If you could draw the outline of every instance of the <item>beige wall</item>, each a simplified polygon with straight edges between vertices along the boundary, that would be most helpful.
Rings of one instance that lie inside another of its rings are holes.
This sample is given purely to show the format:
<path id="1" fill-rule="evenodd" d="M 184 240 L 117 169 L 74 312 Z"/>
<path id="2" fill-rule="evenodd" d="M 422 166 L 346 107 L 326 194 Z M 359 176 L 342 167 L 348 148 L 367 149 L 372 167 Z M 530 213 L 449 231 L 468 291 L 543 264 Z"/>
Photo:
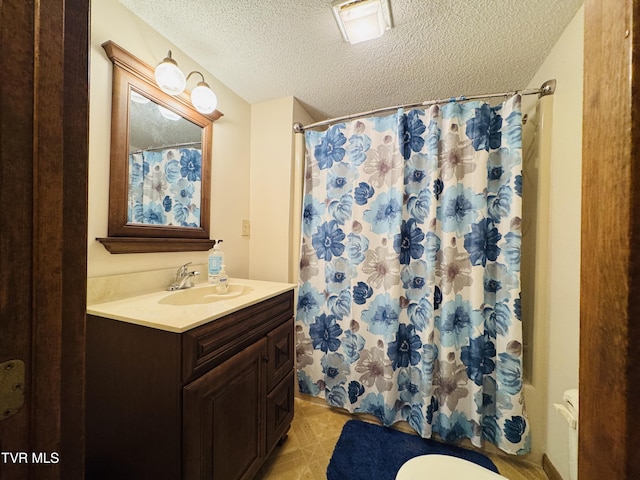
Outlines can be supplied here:
<path id="1" fill-rule="evenodd" d="M 569 480 L 568 439 L 568 424 L 554 408 L 552 403 L 562 403 L 563 391 L 578 387 L 579 345 L 580 240 L 581 199 L 582 107 L 584 11 L 581 7 L 527 87 L 537 89 L 544 81 L 554 78 L 558 81 L 555 95 L 542 99 L 537 106 L 542 110 L 536 113 L 536 100 L 527 99 L 522 110 L 530 116 L 529 142 L 537 142 L 538 156 L 529 159 L 538 173 L 538 214 L 536 220 L 537 242 L 535 246 L 535 257 L 523 255 L 523 273 L 534 261 L 535 273 L 533 305 L 525 306 L 525 293 L 531 291 L 523 287 L 523 313 L 526 307 L 533 315 L 533 361 L 530 386 L 527 391 L 527 400 L 533 431 L 534 452 L 544 452 L 565 479 Z M 538 138 L 532 138 L 532 129 L 537 125 Z"/>
<path id="2" fill-rule="evenodd" d="M 112 255 L 94 238 L 107 236 L 108 194 L 111 105 L 111 64 L 100 44 L 110 39 L 150 65 L 155 65 L 163 59 L 170 48 L 182 71 L 200 70 L 218 97 L 218 109 L 225 115 L 214 124 L 212 155 L 212 177 L 210 235 L 214 239 L 222 238 L 228 273 L 236 277 L 247 277 L 249 273 L 249 237 L 241 237 L 241 218 L 249 218 L 249 140 L 251 132 L 251 108 L 249 104 L 216 79 L 176 47 L 115 0 L 92 1 L 91 23 L 90 112 L 88 262 L 88 277 L 171 268 L 190 261 L 196 264 L 206 263 L 207 252 L 156 253 Z"/>
<path id="3" fill-rule="evenodd" d="M 312 120 L 304 109 L 293 96 L 252 105 L 251 110 L 251 123 L 252 127 L 251 146 L 250 187 L 251 235 L 250 245 L 251 257 L 249 276 L 253 279 L 289 282 L 295 281 L 296 277 L 294 271 L 297 264 L 301 197 L 298 193 L 301 189 L 303 155 L 301 153 L 301 144 L 293 132 L 292 126 L 295 121 L 306 123 Z"/>

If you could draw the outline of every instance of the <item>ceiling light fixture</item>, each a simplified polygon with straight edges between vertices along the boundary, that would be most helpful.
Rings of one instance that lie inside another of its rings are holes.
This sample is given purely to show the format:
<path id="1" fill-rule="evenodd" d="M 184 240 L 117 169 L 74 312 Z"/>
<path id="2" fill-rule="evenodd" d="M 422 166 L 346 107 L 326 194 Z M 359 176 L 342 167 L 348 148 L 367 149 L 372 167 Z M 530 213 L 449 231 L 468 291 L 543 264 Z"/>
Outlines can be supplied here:
<path id="1" fill-rule="evenodd" d="M 390 9 L 389 0 L 337 0 L 332 3 L 333 13 L 345 41 L 354 44 L 380 37 L 388 30 L 392 28 L 392 23 Z"/>
<path id="2" fill-rule="evenodd" d="M 217 105 L 217 98 L 215 94 L 206 82 L 202 73 L 198 71 L 192 71 L 186 77 L 172 57 L 170 49 L 168 54 L 156 68 L 154 74 L 156 82 L 161 90 L 166 93 L 173 96 L 179 95 L 185 90 L 187 82 L 192 75 L 196 74 L 200 75 L 202 79 L 193 90 L 191 93 L 191 103 L 200 113 L 207 114 L 212 113 L 215 109 Z"/>

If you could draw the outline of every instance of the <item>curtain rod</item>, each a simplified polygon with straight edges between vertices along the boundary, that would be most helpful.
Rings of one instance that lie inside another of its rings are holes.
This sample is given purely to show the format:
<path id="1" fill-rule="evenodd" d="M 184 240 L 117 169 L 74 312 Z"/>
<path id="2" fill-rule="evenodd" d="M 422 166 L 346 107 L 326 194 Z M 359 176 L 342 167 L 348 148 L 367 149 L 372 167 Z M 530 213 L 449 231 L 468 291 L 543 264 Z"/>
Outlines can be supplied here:
<path id="1" fill-rule="evenodd" d="M 555 92 L 556 84 L 556 79 L 545 81 L 539 89 L 533 89 L 480 95 L 453 97 L 445 99 L 427 101 L 419 103 L 408 104 L 382 108 L 335 118 L 314 123 L 304 126 L 299 122 L 294 123 L 293 127 L 294 133 L 302 133 L 306 130 L 324 126 L 346 120 L 354 119 L 394 110 L 401 108 L 407 108 L 424 107 L 439 104 L 443 104 L 455 101 L 464 101 L 478 99 L 488 98 L 509 96 L 517 94 L 524 95 L 528 95 L 537 94 L 539 98 L 549 95 L 551 95 Z"/>
<path id="2" fill-rule="evenodd" d="M 187 143 L 182 143 L 164 146 L 155 147 L 151 147 L 137 150 L 129 153 L 132 154 L 136 154 L 141 153 L 147 151 L 151 152 L 152 151 L 158 151 L 167 149 L 171 149 L 185 147 L 192 147 L 201 146 L 201 142 L 185 142 Z"/>

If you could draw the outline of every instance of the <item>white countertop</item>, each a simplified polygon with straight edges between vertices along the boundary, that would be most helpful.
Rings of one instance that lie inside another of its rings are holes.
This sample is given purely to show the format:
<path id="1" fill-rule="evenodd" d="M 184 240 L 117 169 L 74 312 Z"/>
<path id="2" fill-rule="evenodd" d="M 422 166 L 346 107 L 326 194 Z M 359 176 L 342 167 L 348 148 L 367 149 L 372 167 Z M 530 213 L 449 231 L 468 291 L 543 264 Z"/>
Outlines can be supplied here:
<path id="1" fill-rule="evenodd" d="M 160 291 L 107 302 L 91 304 L 87 306 L 87 313 L 93 315 L 177 333 L 181 333 L 206 323 L 285 292 L 297 288 L 296 284 L 230 278 L 229 294 L 208 295 L 209 303 L 175 304 L 167 303 L 178 297 L 169 297 L 173 295 L 190 296 L 196 296 L 207 289 L 212 288 L 206 283 L 201 283 L 189 289 L 174 291 Z"/>

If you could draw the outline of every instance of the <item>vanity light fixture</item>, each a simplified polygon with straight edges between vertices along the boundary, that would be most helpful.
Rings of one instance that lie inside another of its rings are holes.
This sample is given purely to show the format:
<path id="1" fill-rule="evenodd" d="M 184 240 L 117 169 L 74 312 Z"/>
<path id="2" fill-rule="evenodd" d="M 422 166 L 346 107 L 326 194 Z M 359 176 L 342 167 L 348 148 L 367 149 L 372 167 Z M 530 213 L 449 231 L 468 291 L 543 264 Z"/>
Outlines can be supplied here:
<path id="1" fill-rule="evenodd" d="M 355 44 L 380 37 L 388 30 L 392 28 L 392 24 L 389 0 L 337 0 L 332 3 L 333 13 L 345 41 Z"/>
<path id="2" fill-rule="evenodd" d="M 186 77 L 172 57 L 170 49 L 168 54 L 156 68 L 154 73 L 156 82 L 160 89 L 167 94 L 175 96 L 179 95 L 185 90 L 188 79 L 194 74 L 200 75 L 202 79 L 193 90 L 191 93 L 191 102 L 196 110 L 204 114 L 212 113 L 216 109 L 217 103 L 217 98 L 215 94 L 205 81 L 202 73 L 198 71 L 192 71 Z"/>

